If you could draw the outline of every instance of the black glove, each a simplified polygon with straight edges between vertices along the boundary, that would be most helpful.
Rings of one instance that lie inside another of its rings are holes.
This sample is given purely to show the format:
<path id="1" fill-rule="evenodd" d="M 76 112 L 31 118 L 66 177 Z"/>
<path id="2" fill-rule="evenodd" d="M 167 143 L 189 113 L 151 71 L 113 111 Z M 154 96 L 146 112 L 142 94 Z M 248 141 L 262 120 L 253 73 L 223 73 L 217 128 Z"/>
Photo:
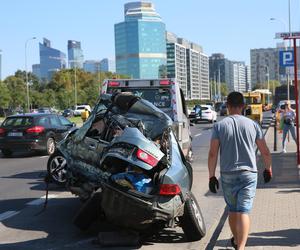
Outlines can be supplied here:
<path id="1" fill-rule="evenodd" d="M 267 183 L 271 180 L 272 176 L 272 170 L 270 169 L 265 169 L 263 173 L 264 181 L 266 183 Z"/>
<path id="2" fill-rule="evenodd" d="M 218 179 L 214 176 L 210 178 L 209 181 L 209 190 L 214 193 L 217 193 L 217 189 L 219 189 L 219 184 Z"/>

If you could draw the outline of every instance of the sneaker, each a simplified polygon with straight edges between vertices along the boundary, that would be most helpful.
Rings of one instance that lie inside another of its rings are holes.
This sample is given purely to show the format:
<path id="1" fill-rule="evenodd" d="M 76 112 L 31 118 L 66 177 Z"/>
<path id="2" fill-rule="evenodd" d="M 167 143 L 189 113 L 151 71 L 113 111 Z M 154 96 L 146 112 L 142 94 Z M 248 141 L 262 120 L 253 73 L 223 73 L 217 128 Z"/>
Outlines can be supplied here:
<path id="1" fill-rule="evenodd" d="M 234 241 L 234 237 L 232 237 L 230 241 L 233 248 L 236 250 L 238 249 L 237 246 L 237 245 Z"/>
<path id="2" fill-rule="evenodd" d="M 283 148 L 282 153 L 286 153 L 287 152 L 285 148 L 284 150 Z"/>

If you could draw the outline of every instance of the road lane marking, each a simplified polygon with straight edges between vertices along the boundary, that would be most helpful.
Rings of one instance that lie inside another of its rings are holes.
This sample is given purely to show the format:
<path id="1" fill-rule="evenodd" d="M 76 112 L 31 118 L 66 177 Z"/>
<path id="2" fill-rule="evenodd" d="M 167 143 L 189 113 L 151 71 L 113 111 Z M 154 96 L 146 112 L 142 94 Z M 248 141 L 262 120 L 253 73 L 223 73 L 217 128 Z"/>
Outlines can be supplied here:
<path id="1" fill-rule="evenodd" d="M 38 157 L 41 158 L 45 158 L 50 156 L 47 155 L 45 156 Z"/>
<path id="2" fill-rule="evenodd" d="M 5 212 L 0 214 L 0 222 L 2 222 L 2 221 L 7 219 L 13 216 L 18 214 L 19 213 L 21 212 L 19 211 L 7 211 Z"/>
<path id="3" fill-rule="evenodd" d="M 27 203 L 26 204 L 26 205 L 30 205 L 37 206 L 43 204 L 45 202 L 46 196 L 41 196 L 43 197 L 34 200 Z M 49 194 L 48 197 L 48 199 L 56 198 L 58 195 L 53 194 Z"/>
<path id="4" fill-rule="evenodd" d="M 201 133 L 196 134 L 194 137 L 197 137 L 203 134 Z"/>

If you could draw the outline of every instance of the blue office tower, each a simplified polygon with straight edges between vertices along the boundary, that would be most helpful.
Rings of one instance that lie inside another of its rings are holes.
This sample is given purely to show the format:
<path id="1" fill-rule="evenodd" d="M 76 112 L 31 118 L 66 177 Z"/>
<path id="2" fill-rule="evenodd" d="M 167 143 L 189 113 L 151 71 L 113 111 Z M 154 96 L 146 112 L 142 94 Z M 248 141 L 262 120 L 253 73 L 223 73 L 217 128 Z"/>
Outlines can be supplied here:
<path id="1" fill-rule="evenodd" d="M 113 60 L 107 59 L 109 58 L 105 58 L 101 60 L 100 63 L 100 70 L 103 72 L 116 72 L 115 63 L 115 61 Z"/>
<path id="2" fill-rule="evenodd" d="M 81 42 L 73 40 L 68 40 L 68 57 L 69 67 L 72 68 L 83 68 L 83 62 L 84 58 L 82 49 L 81 48 Z"/>
<path id="3" fill-rule="evenodd" d="M 40 75 L 41 79 L 47 80 L 51 80 L 53 73 L 66 68 L 66 55 L 62 52 L 56 49 L 52 48 L 51 47 L 51 43 L 48 39 L 44 38 L 43 40 L 43 44 L 41 43 L 39 44 L 40 56 Z"/>
<path id="4" fill-rule="evenodd" d="M 146 2 L 131 2 L 124 5 L 124 11 L 125 21 L 117 24 L 115 24 L 115 43 L 116 65 L 116 70 L 118 74 L 124 74 L 137 79 L 147 79 L 160 77 L 161 68 L 166 65 L 166 48 L 165 25 L 162 21 L 160 16 L 156 12 L 152 3 Z"/>

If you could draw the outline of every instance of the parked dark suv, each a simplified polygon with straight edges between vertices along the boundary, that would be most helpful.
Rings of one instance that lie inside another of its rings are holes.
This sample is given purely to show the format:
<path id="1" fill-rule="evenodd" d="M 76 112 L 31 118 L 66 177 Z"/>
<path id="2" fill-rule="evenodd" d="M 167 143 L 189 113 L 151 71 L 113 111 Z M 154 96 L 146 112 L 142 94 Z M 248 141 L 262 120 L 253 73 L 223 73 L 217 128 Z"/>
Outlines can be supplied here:
<path id="1" fill-rule="evenodd" d="M 0 148 L 4 156 L 10 156 L 13 152 L 18 151 L 44 151 L 51 155 L 54 152 L 56 147 L 56 143 L 62 139 L 67 131 L 74 127 L 74 123 L 72 123 L 67 119 L 61 115 L 51 114 L 31 113 L 33 114 L 25 114 L 13 115 L 6 118 L 0 127 Z"/>

